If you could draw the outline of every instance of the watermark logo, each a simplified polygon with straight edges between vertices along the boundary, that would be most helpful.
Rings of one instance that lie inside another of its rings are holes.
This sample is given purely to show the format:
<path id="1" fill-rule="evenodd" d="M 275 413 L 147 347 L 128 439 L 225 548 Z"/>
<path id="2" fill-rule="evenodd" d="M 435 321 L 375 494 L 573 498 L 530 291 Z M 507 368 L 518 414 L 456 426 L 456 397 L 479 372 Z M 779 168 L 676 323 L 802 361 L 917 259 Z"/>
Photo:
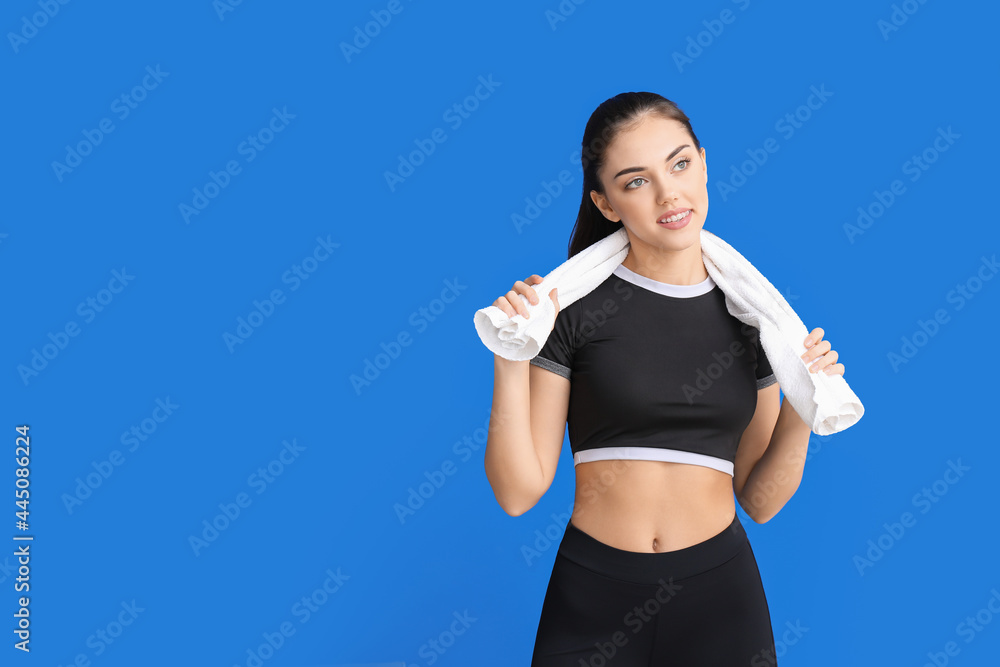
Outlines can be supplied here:
<path id="1" fill-rule="evenodd" d="M 357 396 L 360 396 L 363 388 L 370 387 L 374 381 L 378 379 L 402 353 L 404 348 L 409 346 L 414 342 L 410 333 L 404 330 L 392 338 L 388 344 L 380 342 L 381 352 L 376 354 L 373 361 L 367 357 L 363 361 L 363 370 L 361 375 L 351 374 L 348 379 Z M 423 306 L 409 316 L 408 321 L 416 329 L 416 333 L 423 333 L 447 308 L 448 304 L 453 303 L 468 286 L 460 283 L 457 277 L 453 280 L 446 279 L 439 298 L 433 299 L 427 306 Z"/>
<path id="2" fill-rule="evenodd" d="M 442 488 L 449 478 L 455 475 L 459 471 L 455 463 L 450 458 L 444 460 L 434 469 L 424 471 L 423 476 L 424 480 L 418 484 L 407 488 L 408 494 L 404 503 L 398 502 L 394 503 L 392 508 L 401 525 L 416 514 Z M 474 453 L 485 447 L 488 437 L 488 432 L 491 417 L 488 417 L 485 425 L 474 430 L 471 436 L 465 435 L 453 444 L 452 451 L 462 463 L 469 461 Z"/>
<path id="3" fill-rule="evenodd" d="M 522 233 L 523 227 L 530 225 L 540 216 L 542 211 L 547 208 L 567 189 L 563 186 L 570 186 L 573 182 L 573 178 L 568 170 L 561 170 L 554 181 L 541 180 L 540 184 L 541 190 L 533 197 L 526 196 L 524 200 L 526 204 L 522 215 L 516 212 L 511 214 L 511 220 L 518 234 Z"/>
<path id="4" fill-rule="evenodd" d="M 41 11 L 34 12 L 30 17 L 22 16 L 21 27 L 18 33 L 8 32 L 8 40 L 15 54 L 19 53 L 21 47 L 37 35 L 39 30 L 47 25 L 60 11 L 60 6 L 68 4 L 71 0 L 39 0 L 37 4 Z"/>
<path id="5" fill-rule="evenodd" d="M 684 66 L 691 64 L 723 34 L 726 25 L 732 24 L 736 18 L 736 14 L 728 8 L 721 11 L 718 19 L 703 20 L 702 25 L 706 28 L 693 36 L 689 35 L 686 41 L 686 47 L 683 54 L 675 50 L 671 55 L 679 73 L 683 73 Z M 741 11 L 745 11 L 750 6 L 750 0 L 731 0 L 738 5 Z"/>
<path id="6" fill-rule="evenodd" d="M 397 187 L 416 172 L 416 168 L 424 164 L 429 156 L 435 152 L 437 145 L 445 142 L 448 137 L 444 130 L 439 127 L 431 131 L 429 139 L 416 138 L 413 142 L 417 147 L 407 155 L 397 154 L 398 162 L 395 170 L 384 170 L 384 177 L 391 193 L 395 192 Z M 479 107 L 481 102 L 489 99 L 502 82 L 494 81 L 492 73 L 485 78 L 481 75 L 477 79 L 479 83 L 473 94 L 466 97 L 462 102 L 453 104 L 443 112 L 442 118 L 453 130 L 457 130 Z"/>
<path id="7" fill-rule="evenodd" d="M 943 308 L 937 308 L 930 320 L 917 319 L 917 329 L 911 335 L 900 337 L 901 345 L 898 351 L 887 352 L 887 359 L 894 373 L 898 373 L 902 366 L 909 363 L 930 340 L 939 333 L 941 326 L 951 321 L 951 315 Z M 958 284 L 946 294 L 946 301 L 955 305 L 956 312 L 964 308 L 983 288 L 986 282 L 990 281 L 1000 270 L 1000 266 L 994 253 L 990 258 L 981 255 L 981 264 L 975 274 Z"/>
<path id="8" fill-rule="evenodd" d="M 233 502 L 218 503 L 220 512 L 209 519 L 203 519 L 200 535 L 190 534 L 188 540 L 195 556 L 200 556 L 201 552 L 217 540 L 240 516 L 243 510 L 252 504 L 252 497 L 247 492 L 239 492 Z M 259 495 L 265 492 L 283 473 L 287 467 L 296 461 L 306 447 L 297 445 L 297 440 L 293 438 L 291 442 L 283 441 L 283 446 L 276 458 L 269 462 L 267 466 L 259 468 L 247 478 L 247 485 Z"/>
<path id="9" fill-rule="evenodd" d="M 50 342 L 42 345 L 40 351 L 36 348 L 32 348 L 28 364 L 19 364 L 16 369 L 24 385 L 27 386 L 32 378 L 38 377 L 41 371 L 45 370 L 69 344 L 72 339 L 81 333 L 80 325 L 74 320 L 70 320 L 56 333 L 49 332 L 47 336 Z M 83 320 L 83 324 L 89 324 L 112 303 L 116 295 L 121 293 L 135 278 L 123 266 L 120 272 L 116 269 L 111 271 L 112 278 L 107 282 L 107 288 L 99 290 L 94 296 L 88 297 L 77 305 L 76 312 Z"/>
<path id="10" fill-rule="evenodd" d="M 731 165 L 729 179 L 717 181 L 717 190 L 723 201 L 727 201 L 730 195 L 734 193 L 768 161 L 769 155 L 777 152 L 781 147 L 774 137 L 770 137 L 763 142 L 763 148 L 747 149 L 748 159 L 742 162 L 739 166 Z M 779 132 L 785 140 L 791 139 L 813 116 L 813 112 L 819 110 L 835 94 L 825 89 L 825 83 L 818 88 L 814 85 L 810 86 L 811 93 L 804 104 L 800 105 L 793 111 L 787 113 L 776 121 L 774 125 L 775 131 Z"/>
<path id="11" fill-rule="evenodd" d="M 238 346 L 246 342 L 262 324 L 275 313 L 277 306 L 285 303 L 286 297 L 282 289 L 276 288 L 271 290 L 267 298 L 261 300 L 253 299 L 252 308 L 245 318 L 241 315 L 236 318 L 236 325 L 233 332 L 227 331 L 223 332 L 222 339 L 231 355 Z M 321 236 L 316 237 L 316 245 L 311 253 L 285 271 L 281 277 L 282 284 L 290 285 L 289 292 L 298 291 L 304 281 L 308 280 L 329 257 L 334 249 L 339 248 L 341 244 L 333 243 L 329 234 L 325 239 Z"/>
<path id="12" fill-rule="evenodd" d="M 551 30 L 555 31 L 559 23 L 565 22 L 576 10 L 577 6 L 583 4 L 586 0 L 562 0 L 558 5 L 555 10 L 549 9 L 544 12 L 544 17 L 550 26 Z"/>
<path id="13" fill-rule="evenodd" d="M 892 33 L 897 32 L 909 19 L 913 15 L 919 10 L 921 5 L 925 4 L 928 0 L 905 0 L 900 4 L 891 4 L 892 11 L 888 20 L 880 19 L 876 22 L 876 26 L 879 30 L 882 36 L 884 41 L 888 41 L 889 37 Z"/>
<path id="14" fill-rule="evenodd" d="M 866 544 L 868 548 L 863 555 L 857 554 L 853 557 L 853 562 L 860 576 L 864 576 L 867 569 L 871 568 L 884 557 L 886 553 L 902 540 L 908 530 L 916 526 L 917 516 L 910 512 L 904 512 L 896 523 L 882 523 L 885 531 L 873 540 L 869 539 Z M 947 461 L 948 466 L 940 478 L 928 486 L 923 487 L 920 492 L 913 495 L 910 504 L 919 509 L 921 514 L 925 514 L 948 493 L 950 487 L 956 484 L 972 468 L 962 464 L 960 458 L 955 461 Z"/>
<path id="15" fill-rule="evenodd" d="M 402 12 L 405 8 L 399 0 L 390 0 L 385 9 L 375 10 L 370 10 L 369 14 L 372 16 L 373 20 L 366 22 L 363 27 L 355 25 L 353 33 L 353 37 L 350 43 L 341 41 L 339 47 L 347 63 L 351 63 L 353 58 L 360 54 L 362 50 L 369 46 L 374 38 L 381 34 L 382 30 L 390 24 L 394 16 Z"/>
<path id="16" fill-rule="evenodd" d="M 74 145 L 66 145 L 64 162 L 52 161 L 51 166 L 58 181 L 62 183 L 65 175 L 71 173 L 83 163 L 83 158 L 92 154 L 95 148 L 103 142 L 106 136 L 113 132 L 116 128 L 111 118 L 104 117 L 99 121 L 96 128 L 82 130 L 83 138 Z M 125 120 L 147 97 L 149 92 L 155 90 L 170 73 L 161 71 L 159 64 L 153 69 L 150 65 L 145 68 L 146 74 L 138 85 L 113 100 L 110 106 L 110 111 L 116 114 L 119 120 Z"/>
<path id="17" fill-rule="evenodd" d="M 224 21 L 227 13 L 235 10 L 235 7 L 241 5 L 243 0 L 213 0 L 212 6 L 215 10 L 220 22 Z"/>
<path id="18" fill-rule="evenodd" d="M 63 493 L 61 498 L 68 514 L 72 515 L 73 511 L 81 505 L 114 474 L 115 470 L 125 462 L 125 457 L 120 450 L 116 449 L 111 451 L 106 459 L 91 462 L 92 471 L 84 477 L 75 477 L 76 486 L 71 494 Z M 158 397 L 155 401 L 156 405 L 151 415 L 121 434 L 120 441 L 123 446 L 128 445 L 128 452 L 135 452 L 143 442 L 147 441 L 156 431 L 180 406 L 172 402 L 168 395 L 165 400 Z"/>
<path id="19" fill-rule="evenodd" d="M 299 622 L 300 626 L 306 623 L 330 600 L 331 596 L 337 593 L 350 576 L 343 574 L 339 566 L 335 572 L 328 568 L 325 572 L 326 577 L 321 585 L 292 605 L 290 612 Z M 246 649 L 246 658 L 244 663 L 246 667 L 260 667 L 274 656 L 296 632 L 296 628 L 290 620 L 280 623 L 276 631 L 262 633 L 263 643 Z"/>
<path id="20" fill-rule="evenodd" d="M 418 649 L 418 655 L 426 660 L 428 665 L 432 665 L 439 660 L 456 641 L 457 637 L 462 636 L 474 622 L 478 620 L 477 617 L 472 617 L 467 609 L 461 614 L 455 610 L 452 615 L 454 619 L 449 625 L 448 629 L 443 631 L 435 638 L 428 641 Z"/>
<path id="21" fill-rule="evenodd" d="M 198 215 L 231 184 L 233 178 L 242 173 L 243 167 L 237 159 L 228 160 L 223 169 L 217 171 L 209 170 L 208 179 L 203 186 L 191 188 L 193 195 L 190 204 L 183 202 L 178 205 L 178 210 L 185 224 L 190 224 L 191 218 Z M 268 122 L 255 133 L 249 135 L 236 146 L 236 153 L 243 157 L 246 164 L 250 163 L 273 142 L 277 134 L 281 133 L 297 115 L 289 112 L 286 105 L 280 110 L 276 107 L 272 107 L 272 115 Z"/>
<path id="22" fill-rule="evenodd" d="M 856 238 L 872 227 L 877 220 L 882 217 L 898 198 L 907 192 L 906 184 L 901 179 L 894 179 L 887 190 L 873 190 L 873 201 L 856 209 L 858 214 L 854 224 L 845 223 L 843 228 L 849 242 L 853 244 Z M 949 124 L 947 130 L 937 127 L 937 135 L 931 145 L 926 147 L 921 153 L 912 155 L 901 167 L 902 173 L 909 176 L 910 182 L 916 182 L 939 158 L 941 153 L 947 152 L 961 135 L 954 132 Z"/>
<path id="23" fill-rule="evenodd" d="M 98 657 L 105 653 L 124 632 L 126 628 L 131 627 L 145 608 L 138 606 L 136 600 L 132 598 L 131 602 L 121 601 L 121 609 L 112 621 L 95 630 L 93 634 L 89 635 L 85 642 L 86 647 L 92 650 L 91 657 Z M 86 652 L 79 652 L 70 663 L 75 666 L 88 667 L 91 663 L 91 659 Z"/>

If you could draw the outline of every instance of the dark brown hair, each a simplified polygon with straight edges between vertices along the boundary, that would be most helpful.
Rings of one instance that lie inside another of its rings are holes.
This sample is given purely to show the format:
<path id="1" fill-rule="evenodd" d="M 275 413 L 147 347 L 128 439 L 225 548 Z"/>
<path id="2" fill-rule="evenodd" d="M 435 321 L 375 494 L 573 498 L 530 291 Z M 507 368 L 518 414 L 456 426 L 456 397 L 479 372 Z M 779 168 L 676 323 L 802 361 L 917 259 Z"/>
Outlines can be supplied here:
<path id="1" fill-rule="evenodd" d="M 583 192 L 577 219 L 571 235 L 568 251 L 569 258 L 622 228 L 622 222 L 611 222 L 601 213 L 589 195 L 592 189 L 604 195 L 604 190 L 598 176 L 598 171 L 604 163 L 606 149 L 622 131 L 633 129 L 645 116 L 654 115 L 681 122 L 690 134 L 696 148 L 700 154 L 701 146 L 685 113 L 673 102 L 656 93 L 646 92 L 625 92 L 608 99 L 596 108 L 587 122 L 581 144 L 581 161 L 583 173 Z"/>

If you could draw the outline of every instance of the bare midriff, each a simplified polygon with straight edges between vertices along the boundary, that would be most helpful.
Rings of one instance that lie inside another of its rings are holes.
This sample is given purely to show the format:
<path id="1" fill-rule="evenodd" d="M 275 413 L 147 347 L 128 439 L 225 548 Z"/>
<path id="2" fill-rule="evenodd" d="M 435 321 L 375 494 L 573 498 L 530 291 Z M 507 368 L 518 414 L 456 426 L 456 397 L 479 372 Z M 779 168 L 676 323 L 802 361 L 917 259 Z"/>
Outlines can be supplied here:
<path id="1" fill-rule="evenodd" d="M 672 462 L 637 460 L 604 460 L 581 463 L 575 466 L 576 476 L 575 502 L 571 520 L 574 526 L 601 542 L 621 550 L 649 553 L 673 551 L 700 543 L 724 531 L 731 523 L 735 514 L 733 477 L 724 472 L 704 466 Z"/>

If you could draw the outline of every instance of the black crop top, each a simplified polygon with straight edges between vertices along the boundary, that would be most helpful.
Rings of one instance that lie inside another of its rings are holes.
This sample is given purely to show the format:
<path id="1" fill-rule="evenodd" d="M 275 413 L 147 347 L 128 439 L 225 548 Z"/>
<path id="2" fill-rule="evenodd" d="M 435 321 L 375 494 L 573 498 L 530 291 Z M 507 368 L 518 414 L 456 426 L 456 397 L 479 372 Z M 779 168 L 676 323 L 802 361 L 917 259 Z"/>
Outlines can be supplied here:
<path id="1" fill-rule="evenodd" d="M 753 417 L 757 401 L 757 390 L 777 382 L 760 342 L 758 329 L 742 323 L 727 311 L 724 294 L 710 277 L 695 285 L 676 285 L 655 281 L 619 265 L 601 285 L 560 311 L 542 350 L 529 363 L 571 379 L 567 422 L 574 464 L 603 459 L 635 459 L 668 461 L 707 466 L 733 475 L 735 457 L 741 436 Z"/>

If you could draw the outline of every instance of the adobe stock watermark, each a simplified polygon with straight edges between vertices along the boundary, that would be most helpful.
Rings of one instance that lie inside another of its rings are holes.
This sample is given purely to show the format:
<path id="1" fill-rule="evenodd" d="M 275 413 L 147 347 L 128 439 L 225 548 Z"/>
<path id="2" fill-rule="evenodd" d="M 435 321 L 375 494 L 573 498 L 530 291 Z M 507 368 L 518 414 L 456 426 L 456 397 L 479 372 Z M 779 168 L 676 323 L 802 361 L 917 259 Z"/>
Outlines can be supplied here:
<path id="1" fill-rule="evenodd" d="M 276 307 L 285 303 L 286 295 L 282 289 L 274 288 L 269 292 L 268 297 L 262 300 L 252 300 L 252 308 L 245 318 L 241 315 L 236 318 L 236 325 L 232 333 L 228 330 L 223 332 L 222 339 L 231 355 L 237 346 L 244 344 L 262 324 L 275 313 Z M 325 239 L 321 236 L 316 236 L 316 244 L 311 253 L 282 273 L 281 283 L 289 286 L 289 292 L 294 292 L 317 271 L 321 264 L 328 260 L 334 249 L 339 248 L 340 244 L 332 242 L 329 234 Z"/>
<path id="2" fill-rule="evenodd" d="M 577 664 L 581 667 L 603 667 L 616 656 L 619 650 L 624 647 L 648 624 L 656 619 L 662 608 L 669 603 L 684 587 L 680 584 L 674 582 L 673 577 L 669 577 L 667 581 L 660 577 L 655 593 L 640 605 L 636 605 L 623 616 L 622 623 L 623 628 L 631 630 L 631 637 L 623 630 L 617 630 L 610 635 L 608 641 L 599 641 L 594 643 L 594 651 L 585 659 L 581 656 Z"/>
<path id="3" fill-rule="evenodd" d="M 451 478 L 459 471 L 453 459 L 446 458 L 438 465 L 424 471 L 421 483 L 407 488 L 407 496 L 404 502 L 395 502 L 392 508 L 401 525 L 423 508 L 445 484 Z M 473 454 L 486 446 L 490 421 L 489 415 L 484 425 L 473 430 L 472 435 L 466 435 L 453 443 L 451 451 L 462 464 L 470 460 Z"/>
<path id="4" fill-rule="evenodd" d="M 797 644 L 809 629 L 808 627 L 803 627 L 800 620 L 796 619 L 795 623 L 786 620 L 784 627 L 786 628 L 775 642 L 774 652 L 769 647 L 763 649 L 751 658 L 750 667 L 769 667 L 777 665 L 777 658 L 783 657 L 787 652 L 789 647 Z"/>
<path id="5" fill-rule="evenodd" d="M 577 506 L 576 497 L 564 513 L 549 513 L 552 520 L 543 530 L 537 529 L 533 532 L 534 539 L 531 544 L 525 543 L 520 546 L 520 553 L 529 567 L 553 546 L 558 546 L 575 510 L 577 518 L 586 511 L 586 505 L 592 505 L 617 482 L 620 481 L 633 464 L 631 460 L 613 460 L 596 476 L 587 478 L 577 487 L 576 496 L 586 499 L 586 503 L 581 503 Z"/>
<path id="6" fill-rule="evenodd" d="M 573 173 L 567 170 L 561 170 L 552 181 L 540 181 L 540 189 L 534 197 L 525 197 L 525 206 L 523 214 L 516 212 L 511 214 L 511 221 L 518 233 L 522 233 L 523 228 L 531 224 L 540 217 L 542 211 L 550 206 L 556 198 L 562 194 L 574 181 Z M 596 157 L 597 153 L 607 146 L 611 138 L 613 122 L 605 126 L 599 136 L 594 137 L 586 147 L 581 146 L 570 153 L 569 162 L 575 168 L 585 169 Z"/>
<path id="7" fill-rule="evenodd" d="M 741 187 L 768 161 L 769 156 L 780 149 L 780 145 L 774 137 L 770 137 L 763 142 L 763 148 L 747 149 L 746 152 L 749 158 L 741 163 L 738 168 L 735 164 L 731 165 L 729 179 L 716 180 L 717 189 L 724 202 Z M 827 90 L 824 83 L 818 88 L 814 85 L 810 86 L 811 93 L 804 104 L 778 118 L 774 125 L 775 131 L 779 132 L 784 140 L 790 140 L 813 116 L 814 112 L 822 108 L 834 93 Z"/>
<path id="8" fill-rule="evenodd" d="M 379 346 L 382 351 L 374 355 L 374 361 L 365 356 L 361 374 L 352 373 L 348 378 L 356 396 L 360 396 L 363 388 L 367 388 L 387 371 L 391 364 L 401 356 L 403 349 L 413 344 L 414 340 L 409 331 L 403 330 L 390 339 L 390 343 L 380 342 Z M 420 334 L 427 330 L 431 324 L 447 310 L 449 304 L 453 303 L 468 286 L 460 283 L 458 277 L 444 280 L 444 286 L 438 298 L 434 298 L 425 306 L 421 306 L 408 317 L 408 323 L 416 329 L 416 334 Z"/>
<path id="9" fill-rule="evenodd" d="M 516 231 L 520 234 L 525 226 L 529 225 L 539 218 L 543 210 L 549 207 L 573 182 L 573 175 L 567 170 L 561 170 L 551 182 L 543 179 L 540 183 L 540 189 L 534 197 L 526 196 L 524 200 L 526 204 L 522 215 L 518 212 L 512 213 L 510 217 Z"/>
<path id="10" fill-rule="evenodd" d="M 955 633 L 961 637 L 967 645 L 971 643 L 979 633 L 983 632 L 991 623 L 995 616 L 1000 616 L 1000 591 L 995 587 L 990 589 L 990 595 L 983 607 L 978 610 L 974 615 L 968 615 L 955 627 Z M 950 658 L 958 656 L 962 649 L 956 641 L 948 641 L 942 651 L 926 652 L 928 660 L 924 663 L 923 667 L 944 667 L 949 664 Z"/>
<path id="11" fill-rule="evenodd" d="M 417 147 L 405 156 L 401 154 L 397 155 L 398 161 L 396 169 L 384 171 L 384 177 L 391 193 L 395 192 L 397 187 L 414 174 L 417 168 L 425 163 L 428 157 L 434 153 L 438 145 L 449 139 L 443 128 L 438 127 L 431 131 L 429 138 L 416 138 L 413 142 Z M 480 107 L 480 103 L 490 98 L 502 82 L 494 81 L 492 72 L 485 79 L 482 75 L 477 78 L 478 83 L 472 94 L 446 108 L 442 115 L 442 119 L 453 131 L 459 129 L 471 116 Z"/>
<path id="12" fill-rule="evenodd" d="M 389 0 L 385 9 L 369 10 L 372 20 L 365 22 L 363 26 L 355 25 L 351 42 L 340 41 L 339 47 L 348 64 L 366 48 L 371 44 L 373 39 L 379 36 L 385 28 L 389 26 L 395 16 L 401 13 L 406 8 L 399 0 Z"/>
<path id="13" fill-rule="evenodd" d="M 854 555 L 853 562 L 860 576 L 864 576 L 866 570 L 872 568 L 878 562 L 905 536 L 907 529 L 912 529 L 916 524 L 917 517 L 909 511 L 902 513 L 898 521 L 891 523 L 883 523 L 884 532 L 875 538 L 867 541 L 867 549 L 863 555 Z M 941 477 L 912 496 L 911 504 L 925 514 L 946 495 L 952 486 L 958 483 L 972 467 L 963 465 L 960 458 L 953 461 L 949 459 Z"/>
<path id="14" fill-rule="evenodd" d="M 741 507 L 747 515 L 753 518 L 758 509 L 765 506 L 777 493 L 783 489 L 788 481 L 784 467 L 779 467 L 774 473 L 771 479 L 764 480 L 754 479 L 754 487 L 749 496 L 741 495 L 738 499 Z M 804 452 L 789 451 L 786 456 L 785 463 L 794 467 L 803 466 L 811 460 L 822 450 L 823 446 L 833 435 L 821 436 L 811 432 Z"/>
<path id="15" fill-rule="evenodd" d="M 735 367 L 737 360 L 748 350 L 744 340 L 733 340 L 725 351 L 720 352 L 716 350 L 712 354 L 714 361 L 703 368 L 699 367 L 696 372 L 696 377 L 689 383 L 684 383 L 681 388 L 689 405 L 693 405 L 696 398 L 704 396 L 727 371 Z M 749 339 L 756 328 L 742 322 L 740 330 L 742 336 Z"/>
<path id="16" fill-rule="evenodd" d="M 951 316 L 945 308 L 938 308 L 929 320 L 918 319 L 913 334 L 901 336 L 901 345 L 898 352 L 894 350 L 887 353 L 887 359 L 894 373 L 898 373 L 902 366 L 909 363 L 940 331 L 942 326 L 951 321 Z M 997 273 L 1000 268 L 995 254 L 993 254 L 988 258 L 984 255 L 980 257 L 980 265 L 974 274 L 947 292 L 945 300 L 953 305 L 956 312 L 964 308 L 968 302 L 972 300 Z"/>
<path id="17" fill-rule="evenodd" d="M 126 629 L 132 626 L 141 613 L 145 611 L 145 607 L 139 607 L 136 600 L 132 598 L 131 602 L 124 601 L 120 603 L 121 610 L 116 612 L 112 620 L 95 630 L 85 641 L 85 646 L 91 649 L 91 653 L 81 651 L 67 664 L 76 667 L 90 667 L 92 659 L 103 655 L 124 633 Z"/>
<path id="18" fill-rule="evenodd" d="M 433 665 L 455 644 L 458 638 L 465 634 L 474 622 L 478 620 L 477 617 L 472 617 L 467 609 L 461 614 L 455 610 L 452 614 L 453 620 L 451 620 L 446 630 L 441 631 L 436 637 L 429 639 L 418 648 L 418 655 L 426 660 L 428 665 Z"/>
<path id="19" fill-rule="evenodd" d="M 188 541 L 196 557 L 218 539 L 222 533 L 230 527 L 252 503 L 252 498 L 247 492 L 239 492 L 232 502 L 218 503 L 219 512 L 208 519 L 202 519 L 200 535 L 189 534 Z M 297 444 L 297 439 L 293 438 L 291 442 L 284 440 L 277 456 L 265 466 L 261 466 L 247 477 L 247 486 L 259 496 L 272 487 L 276 480 L 285 472 L 286 468 L 296 462 L 301 454 L 306 448 Z"/>
<path id="20" fill-rule="evenodd" d="M 192 217 L 200 215 L 209 205 L 215 199 L 231 184 L 233 178 L 242 173 L 243 166 L 238 159 L 231 159 L 217 172 L 211 169 L 207 174 L 208 178 L 202 186 L 192 188 L 193 195 L 190 202 L 181 202 L 178 206 L 179 213 L 186 224 L 190 224 Z M 236 153 L 243 158 L 244 164 L 250 164 L 272 143 L 278 134 L 282 132 L 297 115 L 290 113 L 286 105 L 280 110 L 273 106 L 271 118 L 256 133 L 249 134 L 235 148 Z"/>
<path id="21" fill-rule="evenodd" d="M 293 604 L 289 613 L 299 623 L 299 627 L 306 624 L 316 613 L 320 611 L 351 577 L 342 573 L 338 566 L 335 572 L 329 568 L 324 571 L 324 581 Z M 245 652 L 246 656 L 243 667 L 260 667 L 277 653 L 296 632 L 298 628 L 288 619 L 279 624 L 275 631 L 266 631 L 262 633 L 262 642 L 255 647 L 248 647 Z M 234 667 L 241 667 L 239 663 L 234 663 Z"/>
<path id="22" fill-rule="evenodd" d="M 59 183 L 63 182 L 65 175 L 71 173 L 83 163 L 84 158 L 92 154 L 95 148 L 103 142 L 116 128 L 113 120 L 109 117 L 104 117 L 97 123 L 97 127 L 92 129 L 85 128 L 81 131 L 83 138 L 74 145 L 66 144 L 64 162 L 56 160 L 50 164 Z M 128 91 L 122 93 L 110 102 L 110 112 L 116 115 L 119 121 L 125 120 L 147 97 L 149 93 L 157 88 L 170 73 L 161 71 L 159 63 L 154 69 L 150 66 L 145 67 L 146 75 Z"/>
<path id="23" fill-rule="evenodd" d="M 574 500 L 563 514 L 549 513 L 552 520 L 544 529 L 535 529 L 534 534 L 535 539 L 531 544 L 525 543 L 521 545 L 520 552 L 529 568 L 539 558 L 553 546 L 559 544 L 571 519 L 575 504 Z"/>
<path id="24" fill-rule="evenodd" d="M 559 24 L 564 22 L 576 11 L 577 7 L 585 2 L 585 0 L 561 0 L 558 4 L 555 9 L 547 9 L 543 15 L 547 21 L 552 31 L 556 30 Z"/>
<path id="25" fill-rule="evenodd" d="M 105 483 L 125 461 L 125 457 L 121 450 L 113 449 L 105 459 L 91 462 L 92 472 L 87 473 L 84 477 L 75 477 L 76 485 L 71 493 L 62 493 L 61 499 L 68 514 L 72 515 L 75 509 L 81 507 L 86 499 L 92 498 L 93 493 Z M 165 399 L 156 398 L 154 407 L 149 416 L 134 424 L 120 435 L 121 444 L 128 447 L 127 452 L 134 452 L 156 432 L 161 424 L 165 422 L 181 405 L 175 404 L 168 395 Z"/>
<path id="26" fill-rule="evenodd" d="M 28 385 L 31 379 L 38 377 L 41 372 L 47 368 L 82 330 L 76 320 L 70 319 L 56 333 L 48 332 L 47 337 L 50 342 L 43 344 L 40 351 L 36 348 L 31 348 L 29 364 L 19 364 L 16 368 L 24 386 Z M 82 319 L 84 324 L 89 324 L 115 300 L 115 296 L 120 294 L 136 277 L 128 273 L 124 265 L 120 271 L 116 269 L 111 271 L 112 278 L 107 282 L 107 288 L 100 289 L 94 296 L 89 296 L 78 304 L 75 311 Z"/>
<path id="27" fill-rule="evenodd" d="M 883 41 L 888 41 L 890 35 L 895 32 L 898 32 L 903 25 L 914 15 L 927 0 L 905 0 L 899 4 L 894 3 L 890 6 L 892 10 L 887 21 L 881 18 L 876 22 L 876 26 L 879 30 L 883 38 Z"/>
<path id="28" fill-rule="evenodd" d="M 865 205 L 857 207 L 857 217 L 855 223 L 845 223 L 843 228 L 849 242 L 853 245 L 856 237 L 860 236 L 873 226 L 875 222 L 884 215 L 897 199 L 907 192 L 906 184 L 901 179 L 894 179 L 885 192 L 877 189 L 872 192 L 874 200 Z M 954 132 L 949 124 L 947 130 L 937 127 L 937 135 L 931 143 L 918 154 L 914 154 L 901 165 L 902 175 L 908 175 L 910 182 L 915 182 L 937 161 L 941 154 L 947 151 L 961 135 Z"/>
<path id="29" fill-rule="evenodd" d="M 71 0 L 38 0 L 37 4 L 40 9 L 29 16 L 22 16 L 20 29 L 17 33 L 11 32 L 7 33 L 8 40 L 15 54 L 19 53 L 21 48 L 37 35 L 39 30 L 45 27 L 60 11 L 60 7 L 68 4 Z"/>
<path id="30" fill-rule="evenodd" d="M 577 331 L 577 340 L 573 342 L 578 346 L 595 335 L 609 320 L 609 316 L 616 314 L 619 308 L 619 302 L 617 298 L 605 298 L 600 307 L 585 311 Z M 629 300 L 633 295 L 633 291 L 638 288 L 628 281 L 615 282 L 613 289 L 616 294 L 620 294 L 622 302 Z"/>
<path id="31" fill-rule="evenodd" d="M 705 29 L 692 36 L 687 37 L 684 53 L 674 51 L 671 55 L 679 73 L 683 73 L 684 67 L 691 64 L 723 34 L 726 25 L 732 24 L 736 19 L 737 14 L 728 8 L 722 10 L 717 19 L 703 20 L 702 24 Z M 744 11 L 750 6 L 750 0 L 732 0 L 738 7 L 740 11 Z"/>
<path id="32" fill-rule="evenodd" d="M 226 17 L 226 14 L 235 11 L 236 7 L 242 4 L 243 0 L 213 0 L 212 7 L 215 11 L 220 22 L 224 21 Z"/>
<path id="33" fill-rule="evenodd" d="M 9 580 L 7 579 L 13 575 L 18 574 L 18 568 L 17 564 L 12 564 L 10 561 L 10 556 L 5 556 L 3 561 L 0 565 L 0 585 Z"/>

